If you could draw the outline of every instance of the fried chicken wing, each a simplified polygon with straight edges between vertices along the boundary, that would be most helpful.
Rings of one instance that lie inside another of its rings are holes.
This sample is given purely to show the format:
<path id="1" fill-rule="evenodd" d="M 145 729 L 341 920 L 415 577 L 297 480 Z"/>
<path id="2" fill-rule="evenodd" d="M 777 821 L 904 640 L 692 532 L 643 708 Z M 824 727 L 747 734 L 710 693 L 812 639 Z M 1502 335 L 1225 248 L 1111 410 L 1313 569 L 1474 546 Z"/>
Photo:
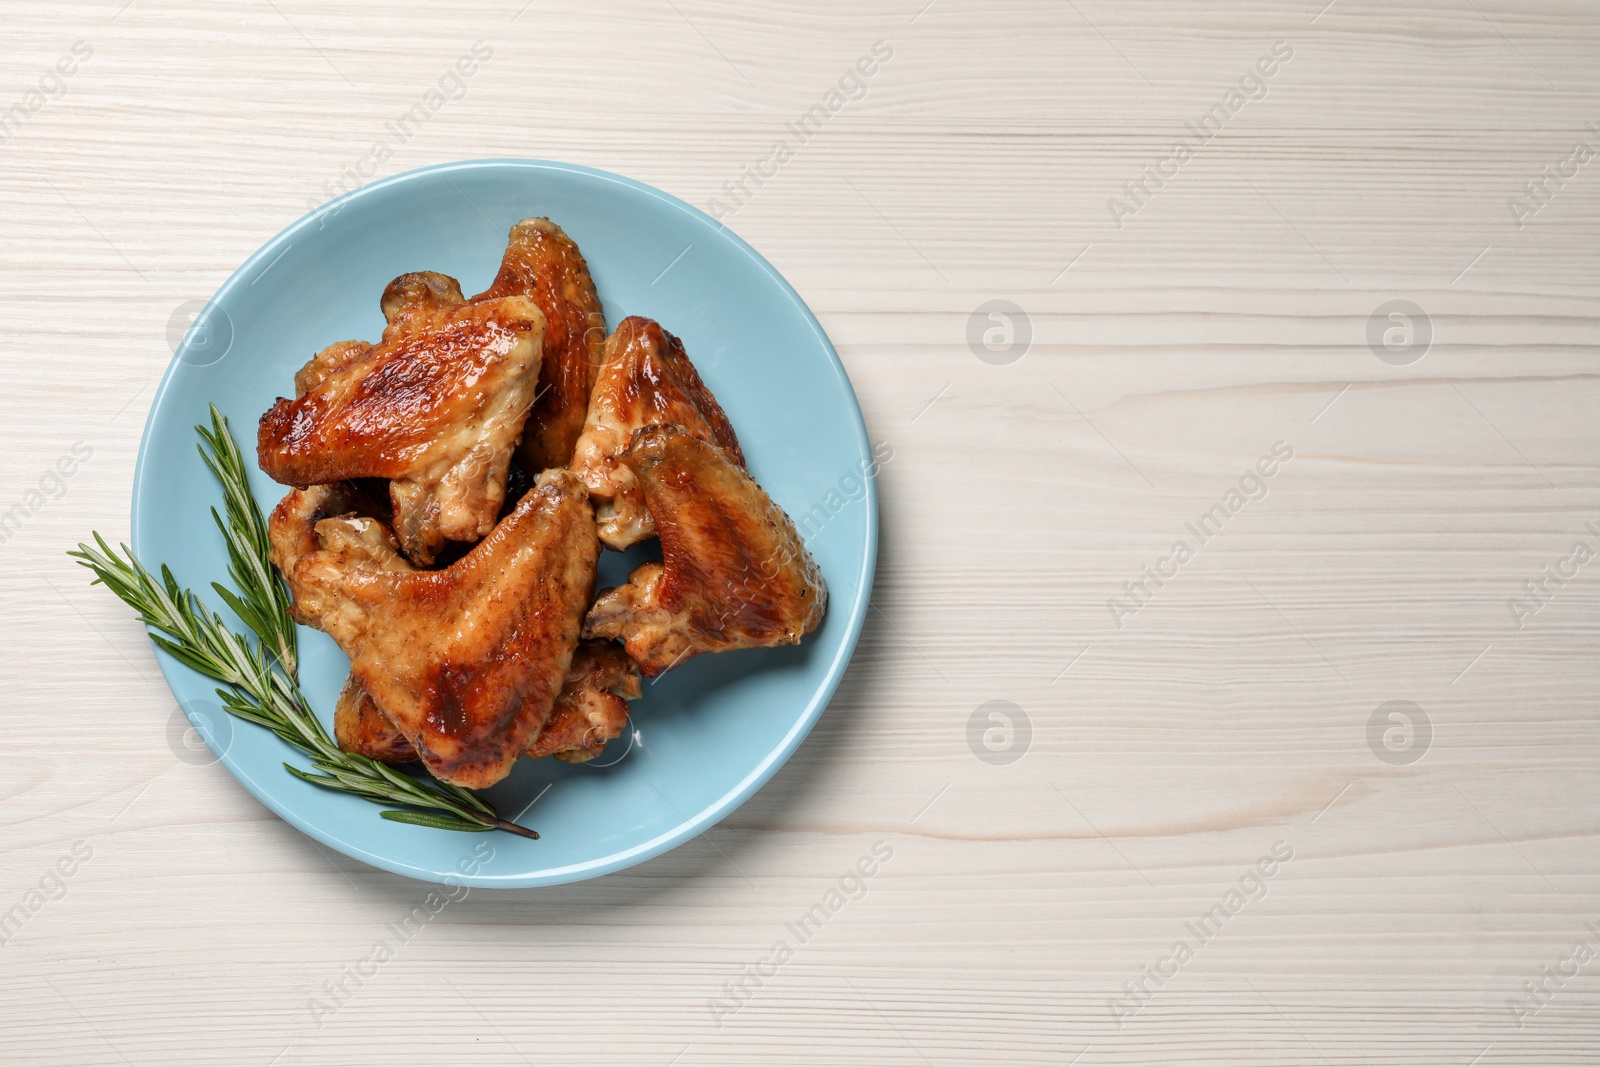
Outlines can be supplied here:
<path id="1" fill-rule="evenodd" d="M 653 426 L 638 430 L 620 460 L 635 478 L 661 542 L 663 562 L 643 564 L 630 574 L 628 584 L 602 592 L 585 618 L 584 637 L 619 638 L 646 675 L 655 676 L 695 654 L 796 643 L 819 624 L 825 611 L 826 589 L 823 578 L 788 517 L 729 453 L 680 426 Z"/>
<path id="2" fill-rule="evenodd" d="M 690 434 L 721 447 L 741 469 L 745 461 L 728 418 L 691 363 L 681 341 L 652 320 L 638 316 L 626 318 L 606 342 L 604 364 L 590 400 L 587 418 L 573 456 L 572 469 L 583 479 L 595 501 L 601 540 L 619 551 L 656 533 L 633 472 L 622 458 L 635 432 L 649 425 L 677 425 Z"/>
<path id="3" fill-rule="evenodd" d="M 520 295 L 470 304 L 454 303 L 460 289 L 441 275 L 398 278 L 385 295 L 385 311 L 391 318 L 380 343 L 361 349 L 361 342 L 342 342 L 322 351 L 296 377 L 297 399 L 281 399 L 262 417 L 258 434 L 258 460 L 263 471 L 283 484 L 303 487 L 354 478 L 389 479 L 396 535 L 408 556 L 419 564 L 431 563 L 447 540 L 471 541 L 488 535 L 502 506 L 509 461 L 536 391 L 543 348 L 545 316 L 532 301 Z M 425 277 L 450 283 L 440 293 L 425 282 L 401 283 Z"/>
<path id="4" fill-rule="evenodd" d="M 273 560 L 291 585 L 295 618 L 327 632 L 352 660 L 352 677 L 404 736 L 435 778 L 471 788 L 484 788 L 502 779 L 547 723 L 568 673 L 593 585 L 599 546 L 585 488 L 570 471 L 547 470 L 514 510 L 460 561 L 439 571 L 417 571 L 399 555 L 393 534 L 377 519 L 340 510 L 342 486 L 319 486 L 290 493 L 274 512 L 269 525 Z"/>
<path id="5" fill-rule="evenodd" d="M 561 228 L 547 218 L 530 218 L 513 225 L 499 272 L 489 288 L 472 299 L 476 302 L 512 296 L 528 296 L 546 317 L 540 392 L 529 418 L 518 453 L 533 472 L 568 465 L 581 430 L 596 377 L 604 357 L 605 321 L 603 310 L 585 260 L 577 246 Z"/>
<path id="6" fill-rule="evenodd" d="M 547 721 L 524 754 L 533 759 L 552 755 L 565 763 L 584 763 L 602 753 L 607 742 L 619 736 L 628 723 L 628 701 L 641 697 L 642 689 L 638 667 L 618 644 L 607 641 L 584 641 L 579 644 L 560 693 Z M 400 764 L 418 759 L 415 750 L 401 732 L 352 677 L 347 680 L 337 702 L 334 719 L 336 740 L 341 748 L 385 763 Z"/>

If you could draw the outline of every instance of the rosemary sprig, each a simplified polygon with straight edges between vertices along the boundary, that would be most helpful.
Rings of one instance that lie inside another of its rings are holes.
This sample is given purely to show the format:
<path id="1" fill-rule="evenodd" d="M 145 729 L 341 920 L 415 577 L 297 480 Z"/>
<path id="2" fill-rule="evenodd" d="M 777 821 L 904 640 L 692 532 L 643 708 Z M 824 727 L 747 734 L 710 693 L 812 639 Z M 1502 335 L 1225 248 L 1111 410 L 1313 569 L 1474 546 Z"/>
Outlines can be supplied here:
<path id="1" fill-rule="evenodd" d="M 212 507 L 211 516 L 229 545 L 229 574 L 243 599 L 216 582 L 212 588 L 257 637 L 292 677 L 297 673 L 297 641 L 287 587 L 279 579 L 270 560 L 270 546 L 267 526 L 249 489 L 244 462 L 220 412 L 211 405 L 211 428 L 195 427 L 205 444 L 196 446 L 203 460 L 223 487 L 227 522 Z"/>
<path id="2" fill-rule="evenodd" d="M 383 763 L 339 749 L 307 702 L 298 685 L 296 636 L 289 598 L 270 561 L 266 524 L 249 488 L 243 460 L 220 412 L 211 406 L 212 427 L 196 427 L 205 443 L 200 453 L 223 487 L 225 518 L 213 509 L 213 516 L 229 547 L 229 574 L 239 589 L 237 594 L 213 582 L 216 592 L 253 635 L 253 639 L 234 632 L 163 565 L 159 581 L 123 546 L 116 552 L 95 532 L 95 545 L 81 544 L 69 554 L 136 612 L 149 631 L 152 642 L 187 666 L 224 684 L 217 692 L 223 708 L 232 715 L 264 727 L 311 757 L 312 771 L 284 764 L 290 774 L 319 786 L 356 795 L 379 804 L 400 804 L 405 808 L 380 812 L 385 819 L 441 829 L 476 832 L 497 829 L 536 839 L 537 833 L 505 820 L 470 790 L 445 783 L 418 780 Z"/>

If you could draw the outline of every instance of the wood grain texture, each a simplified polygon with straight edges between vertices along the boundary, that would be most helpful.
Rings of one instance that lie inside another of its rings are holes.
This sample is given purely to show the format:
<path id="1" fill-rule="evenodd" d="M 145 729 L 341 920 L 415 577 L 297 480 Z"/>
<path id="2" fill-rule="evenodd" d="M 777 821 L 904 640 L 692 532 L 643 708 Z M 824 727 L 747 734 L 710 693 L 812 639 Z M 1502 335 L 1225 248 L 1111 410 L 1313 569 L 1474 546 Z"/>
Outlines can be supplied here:
<path id="1" fill-rule="evenodd" d="M 1600 528 L 1598 161 L 1579 168 L 1520 227 L 1507 202 L 1585 143 L 1600 150 L 1600 11 L 1576 0 L 1024 2 L 621 3 L 500 0 L 438 5 L 14 0 L 0 42 L 0 112 L 81 39 L 94 54 L 1 148 L 0 512 L 18 502 L 77 441 L 93 455 L 0 549 L 6 686 L 0 908 L 10 907 L 80 840 L 93 856 L 0 950 L 0 1060 L 8 1064 L 741 1064 L 1575 1064 L 1600 1062 L 1598 962 L 1551 983 L 1579 941 L 1600 949 L 1599 635 L 1600 562 L 1586 565 L 1519 626 L 1506 603 Z M 133 457 L 176 307 L 209 294 L 247 256 L 330 188 L 479 39 L 494 58 L 372 176 L 473 156 L 544 156 L 620 171 L 707 206 L 879 40 L 894 57 L 726 221 L 792 279 L 839 347 L 876 439 L 890 443 L 875 607 L 844 686 L 811 738 L 767 789 L 700 841 L 601 881 L 537 891 L 472 894 L 447 906 L 324 1019 L 308 1008 L 429 891 L 326 852 L 260 808 L 220 767 L 180 763 L 167 745 L 172 704 L 139 628 L 62 555 L 91 529 L 124 534 Z M 1294 54 L 1118 228 L 1107 206 L 1281 40 Z M 1294 456 L 1131 616 L 1107 608 L 1280 441 Z M 1394 366 L 1367 347 L 1368 318 L 1394 298 L 1424 308 L 1434 336 L 1422 359 Z M 1368 746 L 1368 718 L 1395 699 L 1424 709 L 1433 739 L 1419 762 L 1386 764 Z M 803 945 L 785 931 L 879 840 L 894 850 L 867 890 Z M 1032 724 L 1025 756 L 994 766 L 969 748 L 968 719 L 989 700 L 1013 701 Z M 975 308 L 1000 298 L 1024 309 L 1032 345 L 1002 366 L 979 359 L 966 338 Z M 1277 843 L 1293 852 L 1204 944 L 1189 931 Z M 708 1008 L 782 938 L 795 952 L 730 1014 Z M 1119 1020 L 1108 1004 L 1183 940 L 1195 953 Z M 1543 980 L 1549 1003 L 1520 1021 L 1507 1007 Z"/>

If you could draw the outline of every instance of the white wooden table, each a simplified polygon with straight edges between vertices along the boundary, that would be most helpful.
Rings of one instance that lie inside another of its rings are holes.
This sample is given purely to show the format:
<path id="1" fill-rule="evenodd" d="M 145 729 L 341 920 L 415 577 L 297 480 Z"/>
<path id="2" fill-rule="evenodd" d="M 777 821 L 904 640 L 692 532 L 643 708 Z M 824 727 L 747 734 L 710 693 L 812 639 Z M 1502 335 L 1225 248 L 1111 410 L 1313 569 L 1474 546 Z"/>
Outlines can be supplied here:
<path id="1" fill-rule="evenodd" d="M 5 403 L 0 429 L 0 512 L 22 508 L 0 547 L 0 674 L 7 696 L 0 907 L 29 913 L 0 946 L 0 1062 L 8 1064 L 1080 1064 L 1571 1064 L 1600 1062 L 1600 880 L 1596 614 L 1600 579 L 1600 458 L 1595 427 L 1600 216 L 1600 9 L 1572 0 L 1177 2 L 909 0 L 815 4 L 481 0 L 459 4 L 11 0 L 0 15 L 0 264 Z M 818 729 L 767 789 L 704 838 L 622 874 L 554 890 L 472 893 L 442 910 L 380 968 L 357 966 L 429 889 L 327 853 L 261 808 L 219 767 L 182 762 L 168 743 L 173 706 L 140 628 L 62 554 L 92 529 L 123 536 L 136 445 L 178 307 L 207 296 L 260 243 L 344 184 L 447 160 L 494 156 L 559 158 L 625 173 L 719 212 L 794 282 L 848 364 L 874 439 L 895 450 L 881 477 L 883 540 L 874 608 L 849 675 Z M 865 890 L 802 944 L 787 929 L 875 847 L 889 852 Z M 492 53 L 459 87 L 445 76 L 475 45 Z"/>

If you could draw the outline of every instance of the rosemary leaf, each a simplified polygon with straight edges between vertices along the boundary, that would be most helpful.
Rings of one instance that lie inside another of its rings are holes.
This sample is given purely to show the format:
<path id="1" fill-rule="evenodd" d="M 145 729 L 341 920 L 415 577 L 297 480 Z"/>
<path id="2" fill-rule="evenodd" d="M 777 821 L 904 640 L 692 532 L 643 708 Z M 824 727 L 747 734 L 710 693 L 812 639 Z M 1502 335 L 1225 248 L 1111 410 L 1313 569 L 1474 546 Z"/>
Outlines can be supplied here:
<path id="1" fill-rule="evenodd" d="M 481 825 L 454 817 L 403 810 L 386 810 L 379 813 L 382 818 L 392 821 L 430 827 L 438 829 L 467 832 L 478 832 L 484 829 Z"/>

